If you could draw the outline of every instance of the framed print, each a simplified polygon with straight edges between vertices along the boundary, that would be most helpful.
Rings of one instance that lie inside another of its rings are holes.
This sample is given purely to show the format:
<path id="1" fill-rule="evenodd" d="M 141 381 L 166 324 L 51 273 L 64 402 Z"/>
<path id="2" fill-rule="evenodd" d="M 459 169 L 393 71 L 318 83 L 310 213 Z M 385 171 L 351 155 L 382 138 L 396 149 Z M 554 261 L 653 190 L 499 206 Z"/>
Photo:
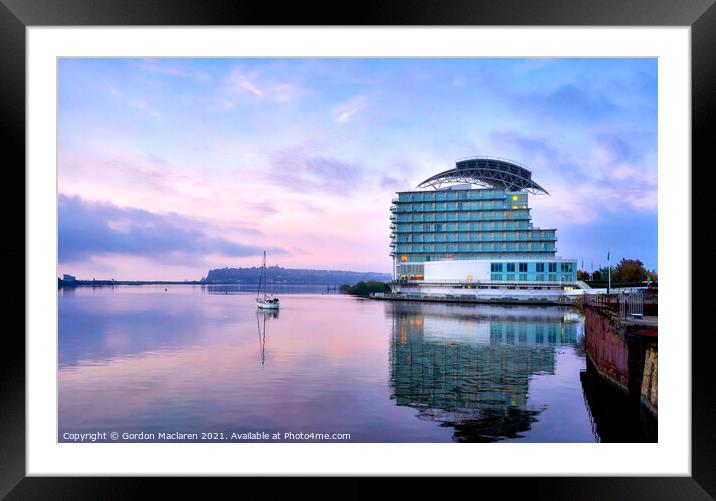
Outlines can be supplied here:
<path id="1" fill-rule="evenodd" d="M 707 125 L 712 114 L 716 9 L 711 2 L 602 4 L 596 12 L 588 1 L 559 8 L 536 3 L 367 6 L 351 20 L 303 6 L 277 12 L 252 4 L 160 2 L 150 11 L 139 2 L 54 3 L 2 0 L 3 108 L 7 145 L 26 169 L 8 169 L 12 186 L 25 185 L 25 201 L 6 197 L 7 213 L 24 203 L 26 223 L 7 217 L 14 234 L 3 245 L 11 274 L 24 268 L 25 294 L 7 294 L 11 312 L 23 297 L 25 337 L 8 336 L 3 395 L 0 493 L 14 500 L 60 492 L 73 497 L 112 497 L 141 485 L 125 476 L 470 476 L 495 485 L 509 475 L 531 497 L 558 498 L 712 498 L 714 396 L 709 390 L 711 338 L 691 322 L 707 309 L 699 269 L 708 268 L 713 244 L 698 217 L 708 213 Z"/>

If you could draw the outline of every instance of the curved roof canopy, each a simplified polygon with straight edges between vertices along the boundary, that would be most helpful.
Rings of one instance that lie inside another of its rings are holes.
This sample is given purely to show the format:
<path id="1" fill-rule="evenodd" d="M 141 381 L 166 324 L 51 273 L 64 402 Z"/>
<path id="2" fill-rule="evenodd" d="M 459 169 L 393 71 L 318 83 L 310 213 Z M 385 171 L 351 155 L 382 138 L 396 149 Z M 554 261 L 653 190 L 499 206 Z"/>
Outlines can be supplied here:
<path id="1" fill-rule="evenodd" d="M 532 180 L 530 170 L 514 162 L 492 157 L 476 157 L 457 161 L 455 168 L 441 172 L 427 179 L 418 185 L 418 188 L 432 187 L 439 190 L 443 185 L 451 183 L 468 183 L 490 188 L 502 189 L 509 192 L 516 191 L 525 191 L 535 194 L 543 193 L 549 195 L 547 191 Z"/>

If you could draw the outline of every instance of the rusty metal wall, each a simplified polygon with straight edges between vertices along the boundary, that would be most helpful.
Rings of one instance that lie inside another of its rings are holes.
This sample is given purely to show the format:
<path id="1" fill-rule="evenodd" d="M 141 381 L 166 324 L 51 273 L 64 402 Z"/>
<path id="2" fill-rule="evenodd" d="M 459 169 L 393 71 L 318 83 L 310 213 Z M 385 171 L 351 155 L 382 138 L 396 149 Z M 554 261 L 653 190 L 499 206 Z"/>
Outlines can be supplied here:
<path id="1" fill-rule="evenodd" d="M 625 392 L 629 392 L 629 348 L 624 338 L 608 316 L 600 314 L 588 307 L 585 311 L 585 332 L 586 350 L 588 355 L 602 376 L 608 379 Z"/>

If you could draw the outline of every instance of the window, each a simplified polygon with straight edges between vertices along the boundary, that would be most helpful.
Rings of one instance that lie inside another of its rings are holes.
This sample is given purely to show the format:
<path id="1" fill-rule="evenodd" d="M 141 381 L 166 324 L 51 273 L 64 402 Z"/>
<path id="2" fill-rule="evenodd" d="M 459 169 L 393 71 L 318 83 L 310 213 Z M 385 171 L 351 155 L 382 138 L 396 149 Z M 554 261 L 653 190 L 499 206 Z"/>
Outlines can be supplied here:
<path id="1" fill-rule="evenodd" d="M 548 343 L 551 344 L 555 344 L 557 336 L 556 327 L 552 326 L 548 326 Z"/>
<path id="2" fill-rule="evenodd" d="M 527 343 L 527 329 L 525 324 L 520 324 L 518 328 L 519 330 L 519 342 L 522 343 Z"/>
<path id="3" fill-rule="evenodd" d="M 506 268 L 508 273 L 510 272 L 514 273 L 515 271 L 515 263 L 508 263 L 506 264 L 507 268 Z"/>
<path id="4" fill-rule="evenodd" d="M 514 332 L 511 326 L 506 327 L 506 333 L 505 340 L 506 338 L 506 343 L 510 344 L 514 344 L 515 340 Z"/>
<path id="5" fill-rule="evenodd" d="M 519 280 L 522 281 L 527 281 L 527 274 L 520 274 L 519 276 Z"/>
<path id="6" fill-rule="evenodd" d="M 557 269 L 557 263 L 548 263 L 548 271 L 551 273 L 556 273 Z"/>
<path id="7" fill-rule="evenodd" d="M 519 263 L 519 272 L 524 273 L 525 273 L 528 271 L 528 267 L 527 263 Z"/>
<path id="8" fill-rule="evenodd" d="M 491 272 L 502 272 L 502 263 L 491 263 Z"/>
<path id="9" fill-rule="evenodd" d="M 572 272 L 572 263 L 561 263 L 561 272 L 566 273 Z"/>
<path id="10" fill-rule="evenodd" d="M 536 266 L 536 270 L 539 274 L 540 273 L 544 272 L 544 263 L 537 263 Z"/>

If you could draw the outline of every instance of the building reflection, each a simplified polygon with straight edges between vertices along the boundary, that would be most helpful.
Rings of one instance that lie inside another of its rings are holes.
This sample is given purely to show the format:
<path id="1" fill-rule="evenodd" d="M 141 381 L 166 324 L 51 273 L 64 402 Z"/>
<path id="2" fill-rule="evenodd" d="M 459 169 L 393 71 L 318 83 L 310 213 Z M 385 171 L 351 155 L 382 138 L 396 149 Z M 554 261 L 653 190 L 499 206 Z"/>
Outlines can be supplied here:
<path id="1" fill-rule="evenodd" d="M 416 408 L 419 419 L 431 420 L 454 429 L 453 440 L 469 442 L 492 442 L 507 438 L 516 438 L 530 429 L 542 410 L 529 407 L 528 398 L 530 378 L 536 374 L 555 374 L 555 346 L 576 343 L 578 321 L 563 309 L 539 307 L 470 306 L 441 304 L 386 302 L 387 314 L 394 319 L 390 353 L 390 380 L 392 396 L 397 405 Z"/>

